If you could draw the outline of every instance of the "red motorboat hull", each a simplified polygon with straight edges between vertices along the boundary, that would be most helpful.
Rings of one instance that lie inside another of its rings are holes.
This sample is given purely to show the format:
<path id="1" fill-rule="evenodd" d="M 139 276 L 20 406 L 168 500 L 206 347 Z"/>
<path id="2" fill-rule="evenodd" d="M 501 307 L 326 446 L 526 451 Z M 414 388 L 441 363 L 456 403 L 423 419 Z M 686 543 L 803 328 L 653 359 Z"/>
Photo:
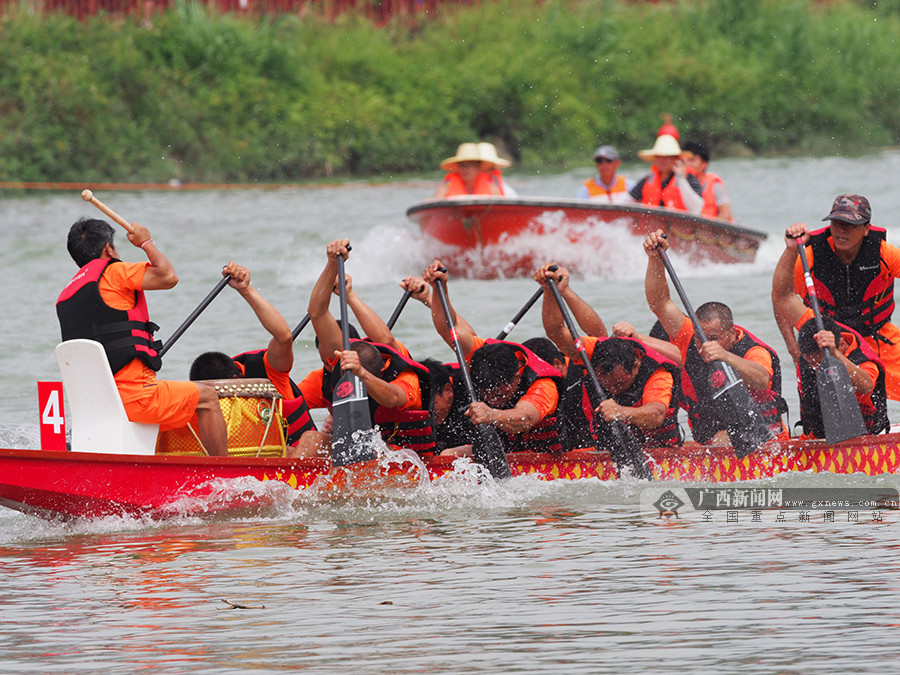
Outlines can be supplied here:
<path id="1" fill-rule="evenodd" d="M 668 234 L 674 251 L 687 254 L 695 262 L 745 263 L 754 261 L 759 246 L 767 237 L 766 233 L 734 225 L 722 220 L 704 218 L 684 212 L 634 205 L 617 205 L 588 200 L 564 199 L 471 197 L 428 201 L 409 207 L 406 216 L 420 225 L 422 232 L 455 250 L 442 254 L 451 271 L 471 273 L 474 265 L 476 276 L 504 276 L 529 275 L 533 270 L 535 255 L 523 254 L 509 255 L 509 242 L 524 236 L 566 237 L 574 243 L 584 236 L 586 226 L 608 223 L 624 224 L 637 237 L 661 229 Z M 571 261 L 557 260 L 571 268 Z"/>
<path id="2" fill-rule="evenodd" d="M 31 450 L 0 449 L 0 505 L 47 518 L 93 518 L 106 516 L 165 517 L 189 514 L 211 515 L 259 506 L 258 491 L 248 490 L 221 491 L 222 481 L 250 478 L 259 481 L 277 481 L 297 490 L 311 487 L 347 497 L 383 488 L 415 487 L 424 479 L 415 463 L 408 461 L 388 466 L 345 467 L 331 473 L 328 461 L 308 459 L 115 455 Z M 767 478 L 786 472 L 880 475 L 897 473 L 900 468 L 900 433 L 858 438 L 831 446 L 823 441 L 794 441 L 773 444 L 739 460 L 730 446 L 707 447 L 691 444 L 681 448 L 653 449 L 648 451 L 655 480 L 718 483 Z M 562 454 L 521 452 L 508 455 L 513 476 L 531 475 L 543 480 L 616 479 L 616 473 L 607 451 L 580 450 Z M 454 457 L 436 457 L 425 464 L 432 481 L 454 472 Z"/>

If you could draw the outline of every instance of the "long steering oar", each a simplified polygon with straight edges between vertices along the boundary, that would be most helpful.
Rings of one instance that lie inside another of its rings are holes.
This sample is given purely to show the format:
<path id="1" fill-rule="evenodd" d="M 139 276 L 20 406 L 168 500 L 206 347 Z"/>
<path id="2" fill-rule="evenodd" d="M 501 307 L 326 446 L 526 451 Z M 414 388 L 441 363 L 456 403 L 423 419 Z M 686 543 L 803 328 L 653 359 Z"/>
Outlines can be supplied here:
<path id="1" fill-rule="evenodd" d="M 476 427 L 479 436 L 473 443 L 473 457 L 476 462 L 485 466 L 495 479 L 506 479 L 512 476 L 498 431 L 494 426 L 479 423 Z M 465 357 L 458 336 L 443 281 L 439 278 L 435 285 L 450 332 L 454 348 L 467 391 L 472 402 L 478 400 Z"/>
<path id="2" fill-rule="evenodd" d="M 652 480 L 652 472 L 639 442 L 632 432 L 619 419 L 606 423 L 611 431 L 615 442 L 614 446 L 607 449 L 621 477 L 623 467 L 628 467 L 632 475 L 640 479 Z M 572 317 L 559 291 L 555 280 L 548 277 L 547 282 L 574 342 L 575 347 L 579 354 L 587 374 L 597 397 L 601 402 L 609 398 L 601 385 L 584 347 Z M 596 416 L 597 422 L 603 422 L 602 418 Z M 554 267 L 550 267 L 550 271 L 555 271 Z"/>
<path id="3" fill-rule="evenodd" d="M 539 288 L 531 297 L 527 302 L 496 337 L 497 340 L 504 340 L 515 327 L 518 323 L 543 294 L 543 289 Z"/>
<path id="4" fill-rule="evenodd" d="M 822 348 L 823 359 L 816 370 L 816 384 L 826 439 L 829 445 L 866 434 L 867 430 L 849 375 L 845 367 L 831 352 L 830 348 Z M 797 242 L 798 251 L 804 272 L 804 277 L 811 306 L 813 310 L 818 331 L 824 331 L 824 325 L 805 251 L 805 246 L 798 237 Z"/>
<path id="5" fill-rule="evenodd" d="M 332 435 L 332 465 L 336 467 L 358 462 L 376 459 L 375 447 L 365 439 L 357 438 L 355 443 L 353 438 L 354 432 L 371 431 L 372 423 L 367 392 L 364 383 L 349 370 L 343 372 L 340 379 L 334 389 L 332 405 L 333 428 Z M 343 256 L 338 255 L 337 259 L 341 317 L 342 347 L 345 351 L 350 349 L 346 283 Z"/>
<path id="6" fill-rule="evenodd" d="M 213 289 L 174 332 L 159 351 L 158 356 L 162 357 L 173 345 L 175 342 L 187 329 L 229 282 L 232 278 L 229 273 L 221 279 Z"/>
<path id="7" fill-rule="evenodd" d="M 743 458 L 774 438 L 771 430 L 762 417 L 745 384 L 730 365 L 722 361 L 714 361 L 708 364 L 710 368 L 708 379 L 712 392 L 712 398 L 717 407 L 720 419 L 725 425 L 736 454 L 739 458 Z M 707 338 L 664 249 L 658 245 L 657 250 L 693 324 L 695 332 L 702 343 L 708 342 Z"/>
<path id="8" fill-rule="evenodd" d="M 413 291 L 407 290 L 404 293 L 400 301 L 386 324 L 388 329 L 392 329 Z M 310 321 L 310 317 L 308 312 L 292 331 L 292 339 L 295 340 Z"/>

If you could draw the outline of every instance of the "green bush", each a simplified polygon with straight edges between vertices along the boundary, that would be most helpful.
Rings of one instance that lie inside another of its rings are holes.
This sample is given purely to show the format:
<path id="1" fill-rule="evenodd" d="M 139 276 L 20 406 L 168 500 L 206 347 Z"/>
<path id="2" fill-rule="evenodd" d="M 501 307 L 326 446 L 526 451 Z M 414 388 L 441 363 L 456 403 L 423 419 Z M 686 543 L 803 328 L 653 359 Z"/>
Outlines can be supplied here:
<path id="1" fill-rule="evenodd" d="M 254 17 L 212 14 L 198 2 L 181 2 L 146 29 L 134 18 L 96 17 L 82 23 L 61 14 L 38 18 L 14 7 L 0 18 L 0 91 L 0 181 L 293 181 L 313 178 L 438 173 L 438 163 L 464 141 L 490 139 L 527 171 L 583 164 L 598 142 L 615 143 L 626 157 L 651 144 L 663 112 L 671 113 L 683 136 L 706 139 L 716 153 L 852 153 L 893 143 L 900 129 L 894 77 L 900 70 L 900 2 L 785 0 L 704 0 L 658 3 L 605 0 L 547 0 L 531 3 L 485 0 L 473 7 L 448 6 L 435 17 L 405 16 L 380 29 L 361 16 L 343 15 L 331 24 L 313 14 Z"/>

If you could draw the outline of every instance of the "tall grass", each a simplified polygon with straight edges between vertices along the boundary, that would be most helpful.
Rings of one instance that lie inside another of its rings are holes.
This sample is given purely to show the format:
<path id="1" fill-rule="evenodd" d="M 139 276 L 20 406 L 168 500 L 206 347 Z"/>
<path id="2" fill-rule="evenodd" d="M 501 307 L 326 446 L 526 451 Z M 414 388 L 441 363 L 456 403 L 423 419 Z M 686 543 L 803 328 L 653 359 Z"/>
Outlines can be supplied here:
<path id="1" fill-rule="evenodd" d="M 662 112 L 671 112 L 684 137 L 706 139 L 716 153 L 851 153 L 894 143 L 900 128 L 895 78 L 900 69 L 900 0 L 815 2 L 803 0 L 717 0 L 644 4 L 605 0 L 548 0 L 532 3 L 498 0 L 472 8 L 450 9 L 433 18 L 409 17 L 380 29 L 360 17 L 342 16 L 332 25 L 312 16 L 250 18 L 209 14 L 199 3 L 183 2 L 148 29 L 131 20 L 104 16 L 81 23 L 61 15 L 37 18 L 24 12 L 0 16 L 0 180 L 240 180 L 279 181 L 334 176 L 365 176 L 434 171 L 462 140 L 492 139 L 526 170 L 583 163 L 597 143 L 614 143 L 627 156 L 651 144 Z"/>

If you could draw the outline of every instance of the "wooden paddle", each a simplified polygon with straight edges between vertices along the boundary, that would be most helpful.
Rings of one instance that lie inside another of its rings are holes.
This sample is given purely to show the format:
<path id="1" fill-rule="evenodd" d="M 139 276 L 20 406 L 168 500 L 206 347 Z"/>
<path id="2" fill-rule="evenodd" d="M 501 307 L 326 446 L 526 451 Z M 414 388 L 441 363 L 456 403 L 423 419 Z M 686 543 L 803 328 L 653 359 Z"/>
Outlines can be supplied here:
<path id="1" fill-rule="evenodd" d="M 221 279 L 212 290 L 191 313 L 179 327 L 177 328 L 159 351 L 157 356 L 161 357 L 172 347 L 175 342 L 187 329 L 229 282 L 232 278 L 229 273 Z"/>
<path id="2" fill-rule="evenodd" d="M 476 462 L 485 466 L 495 479 L 503 480 L 511 477 L 511 472 L 498 430 L 493 426 L 479 423 L 476 427 L 478 436 L 473 443 L 473 457 Z M 454 348 L 467 391 L 472 402 L 478 400 L 465 357 L 457 333 L 443 280 L 439 278 L 435 285 L 450 332 Z"/>
<path id="3" fill-rule="evenodd" d="M 722 361 L 714 361 L 709 364 L 708 382 L 713 392 L 712 398 L 717 407 L 720 419 L 724 422 L 737 457 L 743 458 L 774 437 L 771 430 L 762 417 L 745 384 L 730 365 Z M 703 344 L 708 340 L 664 249 L 658 245 L 657 250 L 693 324 L 697 336 Z"/>
<path id="4" fill-rule="evenodd" d="M 369 400 L 365 386 L 361 380 L 350 371 L 344 371 L 333 392 L 332 409 L 333 426 L 332 437 L 332 466 L 337 467 L 358 462 L 376 459 L 374 445 L 358 438 L 355 443 L 352 435 L 356 432 L 368 432 L 372 430 L 372 422 L 369 406 Z M 342 347 L 345 351 L 350 349 L 346 283 L 343 256 L 338 254 L 337 261 L 341 319 Z"/>
<path id="5" fill-rule="evenodd" d="M 81 193 L 83 200 L 89 202 L 125 229 L 129 234 L 133 232 L 133 228 L 130 222 L 126 220 L 94 196 L 91 190 L 85 188 Z"/>
<path id="6" fill-rule="evenodd" d="M 617 420 L 606 423 L 612 434 L 616 444 L 608 450 L 620 476 L 624 467 L 628 468 L 632 476 L 641 479 L 652 480 L 652 473 L 640 443 L 628 427 L 622 421 Z M 560 293 L 555 279 L 548 277 L 547 282 L 574 342 L 594 391 L 600 402 L 609 398 L 601 385 L 584 347 L 573 319 Z M 605 422 L 599 415 L 594 418 L 599 422 Z M 550 266 L 549 271 L 555 271 L 557 266 Z M 595 446 L 598 442 L 595 433 Z"/>
<path id="7" fill-rule="evenodd" d="M 521 309 L 497 336 L 496 340 L 504 340 L 515 327 L 518 323 L 543 294 L 543 289 L 539 288 Z"/>
<path id="8" fill-rule="evenodd" d="M 830 348 L 822 348 L 823 359 L 816 370 L 816 384 L 826 439 L 829 445 L 867 434 L 867 430 L 847 368 L 831 352 Z M 824 331 L 824 325 L 805 251 L 805 246 L 798 237 L 797 242 L 798 251 L 804 272 L 804 277 L 811 306 L 813 310 L 818 331 Z"/>

